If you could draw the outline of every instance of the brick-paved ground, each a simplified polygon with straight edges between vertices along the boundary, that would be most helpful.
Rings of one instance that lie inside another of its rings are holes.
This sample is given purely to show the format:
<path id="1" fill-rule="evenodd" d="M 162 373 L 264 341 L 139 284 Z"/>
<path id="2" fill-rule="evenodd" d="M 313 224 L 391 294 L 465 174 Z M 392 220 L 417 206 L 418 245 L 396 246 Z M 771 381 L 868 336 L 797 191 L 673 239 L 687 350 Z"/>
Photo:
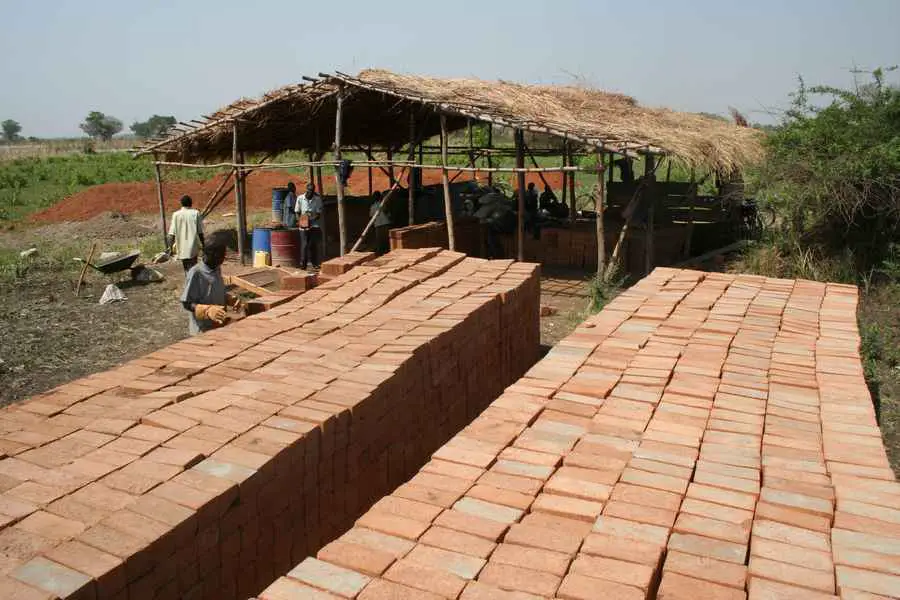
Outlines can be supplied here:
<path id="1" fill-rule="evenodd" d="M 551 598 L 767 599 L 900 598 L 900 488 L 889 466 L 858 357 L 857 290 L 852 286 L 658 269 L 586 321 L 440 450 L 416 475 L 370 509 L 351 530 L 282 576 L 259 597 L 265 600 L 304 598 L 460 598 L 468 600 Z"/>

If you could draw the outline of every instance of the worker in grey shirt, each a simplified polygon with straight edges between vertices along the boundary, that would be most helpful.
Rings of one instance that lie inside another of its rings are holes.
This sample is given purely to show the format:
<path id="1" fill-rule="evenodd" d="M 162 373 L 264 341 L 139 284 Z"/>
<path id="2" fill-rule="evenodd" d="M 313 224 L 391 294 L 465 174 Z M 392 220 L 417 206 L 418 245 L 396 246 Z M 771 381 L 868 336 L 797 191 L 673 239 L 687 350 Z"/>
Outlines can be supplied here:
<path id="1" fill-rule="evenodd" d="M 227 297 L 224 281 L 221 272 L 221 266 L 224 261 L 227 249 L 227 235 L 223 232 L 215 232 L 203 247 L 203 261 L 194 266 L 188 271 L 183 292 L 180 299 L 185 309 L 190 312 L 189 323 L 189 334 L 195 335 L 224 324 L 226 320 L 226 304 L 234 304 L 233 300 Z"/>

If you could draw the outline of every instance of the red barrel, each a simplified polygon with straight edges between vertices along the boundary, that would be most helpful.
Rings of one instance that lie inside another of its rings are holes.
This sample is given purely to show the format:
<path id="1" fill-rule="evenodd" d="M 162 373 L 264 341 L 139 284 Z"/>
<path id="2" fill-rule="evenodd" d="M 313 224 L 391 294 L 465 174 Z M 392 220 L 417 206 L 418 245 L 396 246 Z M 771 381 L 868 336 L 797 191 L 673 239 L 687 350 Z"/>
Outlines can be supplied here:
<path id="1" fill-rule="evenodd" d="M 297 267 L 299 264 L 299 230 L 295 229 L 271 230 L 271 262 L 272 266 Z"/>

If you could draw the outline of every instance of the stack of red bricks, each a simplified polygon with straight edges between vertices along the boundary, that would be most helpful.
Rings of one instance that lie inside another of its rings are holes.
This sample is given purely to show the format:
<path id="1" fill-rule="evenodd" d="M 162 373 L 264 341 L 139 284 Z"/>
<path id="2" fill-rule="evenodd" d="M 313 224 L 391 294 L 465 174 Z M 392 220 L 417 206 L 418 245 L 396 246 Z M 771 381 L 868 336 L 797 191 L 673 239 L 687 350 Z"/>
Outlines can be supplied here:
<path id="1" fill-rule="evenodd" d="M 115 369 L 72 382 L 0 412 L 0 598 L 22 600 L 57 598 L 143 600 L 248 598 L 343 531 L 373 503 L 415 473 L 428 457 L 536 361 L 539 341 L 539 283 L 536 265 L 465 258 L 462 254 L 433 249 L 397 252 L 368 262 L 273 310 L 179 343 Z"/>
<path id="2" fill-rule="evenodd" d="M 531 598 L 600 599 L 875 599 L 900 597 L 900 488 L 888 464 L 859 361 L 855 287 L 850 286 L 658 269 L 585 322 L 432 457 L 420 472 L 372 507 L 352 529 L 280 578 L 259 597 L 268 600 L 303 598 L 522 600 Z"/>
<path id="3" fill-rule="evenodd" d="M 390 237 L 390 246 L 392 250 L 434 247 L 449 248 L 446 223 L 442 221 L 434 221 L 426 223 L 391 229 L 389 233 Z M 484 256 L 485 246 L 485 230 L 483 225 L 476 219 L 469 217 L 456 217 L 454 224 L 454 235 L 455 249 L 471 256 Z"/>
<path id="4" fill-rule="evenodd" d="M 333 277 L 344 274 L 354 268 L 375 258 L 376 254 L 372 252 L 351 252 L 344 255 L 324 261 L 321 266 L 321 275 L 328 277 Z"/>

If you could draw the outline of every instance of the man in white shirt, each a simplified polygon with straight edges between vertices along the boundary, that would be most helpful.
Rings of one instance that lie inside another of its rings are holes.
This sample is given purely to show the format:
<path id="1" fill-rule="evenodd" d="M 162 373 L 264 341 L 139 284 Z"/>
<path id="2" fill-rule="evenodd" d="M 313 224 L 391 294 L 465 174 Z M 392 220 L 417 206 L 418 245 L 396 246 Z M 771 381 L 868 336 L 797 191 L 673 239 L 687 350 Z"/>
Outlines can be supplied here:
<path id="1" fill-rule="evenodd" d="M 319 254 L 318 250 L 321 233 L 321 220 L 323 209 L 323 199 L 316 193 L 314 184 L 311 182 L 306 185 L 306 192 L 299 196 L 296 201 L 295 211 L 300 232 L 301 258 L 301 268 L 305 270 L 310 262 L 314 270 L 318 270 L 320 266 Z"/>
<path id="2" fill-rule="evenodd" d="M 180 201 L 182 208 L 173 213 L 167 238 L 169 254 L 176 253 L 176 258 L 181 259 L 185 273 L 197 264 L 200 248 L 203 242 L 202 218 L 199 211 L 192 208 L 192 198 L 186 194 Z"/>

